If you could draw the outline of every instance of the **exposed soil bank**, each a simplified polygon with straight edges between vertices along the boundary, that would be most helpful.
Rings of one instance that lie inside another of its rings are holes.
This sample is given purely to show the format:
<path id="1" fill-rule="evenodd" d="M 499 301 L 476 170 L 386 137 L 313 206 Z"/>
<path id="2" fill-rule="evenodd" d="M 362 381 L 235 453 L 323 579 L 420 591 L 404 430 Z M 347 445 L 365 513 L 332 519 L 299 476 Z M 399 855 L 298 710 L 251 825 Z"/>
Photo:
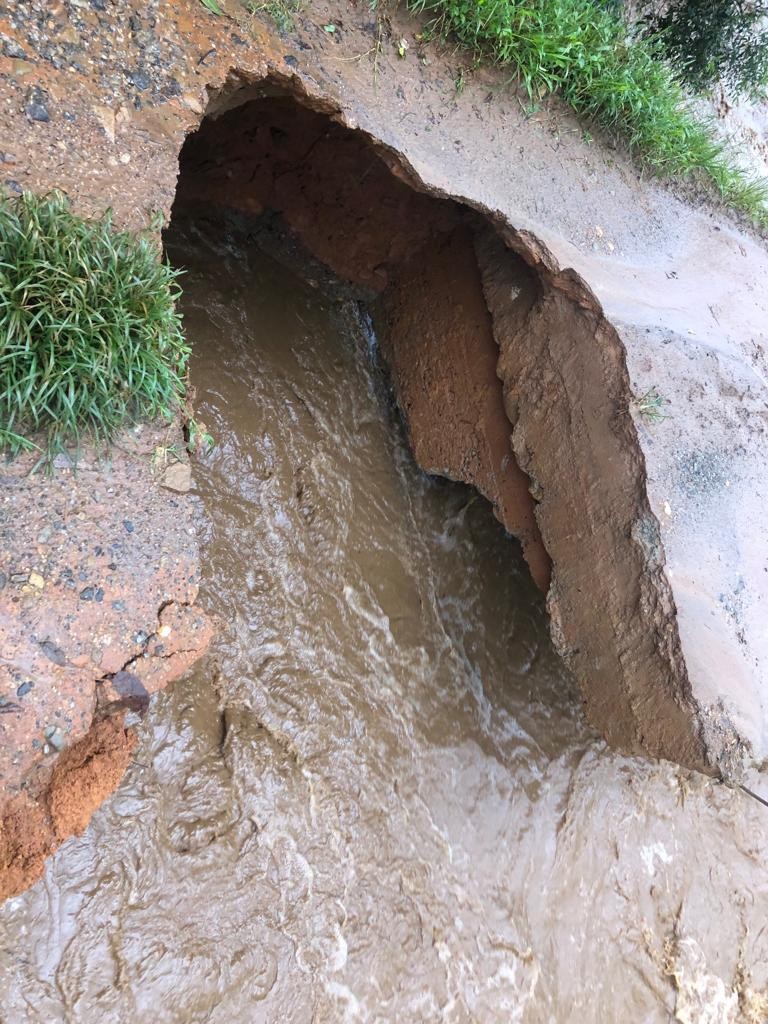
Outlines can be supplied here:
<path id="1" fill-rule="evenodd" d="M 198 166 L 202 196 L 278 209 L 317 256 L 360 285 L 391 298 L 407 261 L 471 230 L 495 343 L 503 389 L 489 389 L 487 320 L 454 342 L 479 345 L 478 376 L 469 394 L 453 393 L 471 428 L 491 410 L 495 426 L 481 431 L 483 454 L 460 431 L 443 471 L 471 478 L 517 526 L 540 584 L 545 582 L 545 561 L 532 525 L 532 508 L 554 570 L 548 597 L 557 646 L 575 670 L 591 720 L 616 744 L 730 776 L 766 755 L 766 520 L 766 339 L 768 256 L 755 242 L 638 180 L 618 156 L 581 143 L 566 116 L 553 107 L 554 131 L 527 122 L 492 74 L 478 75 L 458 103 L 450 91 L 451 67 L 428 50 L 428 64 L 377 55 L 375 70 L 366 57 L 379 30 L 368 12 L 343 3 L 312 5 L 312 18 L 289 43 L 254 21 L 250 27 L 211 17 L 199 3 L 88 7 L 29 2 L 0 17 L 0 33 L 7 39 L 0 67 L 8 102 L 0 114 L 9 189 L 63 187 L 83 212 L 111 203 L 120 222 L 143 226 L 148 209 L 171 210 L 182 142 L 207 110 L 221 119 L 205 123 L 210 140 L 223 131 L 226 144 L 208 167 Z M 671 421 L 648 426 L 632 400 L 653 386 L 673 401 Z M 453 364 L 420 395 L 427 422 L 445 413 L 434 402 L 460 374 Z M 290 124 L 269 126 L 282 107 L 298 125 L 313 120 L 316 145 L 302 151 Z M 502 404 L 513 436 L 507 464 L 498 462 Z M 515 302 L 522 265 L 536 287 L 531 306 Z M 283 152 L 283 165 L 255 172 L 254 158 Z M 525 498 L 522 470 L 530 477 L 536 506 Z M 395 39 L 415 27 L 404 20 L 391 26 Z M 259 109 L 252 138 L 240 122 Z M 477 234 L 480 221 L 494 230 L 490 242 Z M 404 405 L 408 400 L 408 375 L 399 373 Z M 397 193 L 403 204 L 371 203 Z M 332 38 L 320 26 L 331 21 L 338 27 Z"/>
<path id="2" fill-rule="evenodd" d="M 197 594 L 198 556 L 187 495 L 162 487 L 163 480 L 175 484 L 170 465 L 185 466 L 181 433 L 176 424 L 162 430 L 144 426 L 121 437 L 108 463 L 84 449 L 75 472 L 63 455 L 51 475 L 29 473 L 36 458 L 30 454 L 3 468 L 0 591 L 0 900 L 37 880 L 45 857 L 73 833 L 83 832 L 93 811 L 120 782 L 136 738 L 122 727 L 125 710 L 145 711 L 150 695 L 183 673 L 209 645 L 213 624 L 193 604 Z M 179 461 L 167 451 L 172 445 L 179 454 Z"/>

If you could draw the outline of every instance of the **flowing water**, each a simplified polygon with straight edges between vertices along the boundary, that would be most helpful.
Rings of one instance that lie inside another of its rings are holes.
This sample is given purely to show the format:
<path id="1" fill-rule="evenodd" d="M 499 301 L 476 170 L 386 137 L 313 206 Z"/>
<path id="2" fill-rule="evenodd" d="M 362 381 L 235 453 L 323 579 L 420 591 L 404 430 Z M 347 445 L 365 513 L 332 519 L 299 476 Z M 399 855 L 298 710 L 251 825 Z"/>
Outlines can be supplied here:
<path id="1" fill-rule="evenodd" d="M 576 695 L 548 640 L 546 613 L 526 574 L 518 549 L 471 490 L 420 474 L 409 455 L 364 316 L 337 288 L 298 277 L 258 249 L 177 229 L 172 256 L 188 267 L 184 301 L 199 411 L 218 443 L 195 469 L 204 564 L 201 601 L 222 620 L 216 646 L 194 673 L 155 700 L 141 728 L 142 743 L 122 785 L 81 838 L 70 840 L 49 863 L 43 881 L 0 911 L 0 1018 L 7 1022 L 287 1022 L 414 1022 L 623 1022 L 765 1020 L 768 961 L 768 812 L 746 797 L 668 766 L 614 755 L 583 724 Z"/>

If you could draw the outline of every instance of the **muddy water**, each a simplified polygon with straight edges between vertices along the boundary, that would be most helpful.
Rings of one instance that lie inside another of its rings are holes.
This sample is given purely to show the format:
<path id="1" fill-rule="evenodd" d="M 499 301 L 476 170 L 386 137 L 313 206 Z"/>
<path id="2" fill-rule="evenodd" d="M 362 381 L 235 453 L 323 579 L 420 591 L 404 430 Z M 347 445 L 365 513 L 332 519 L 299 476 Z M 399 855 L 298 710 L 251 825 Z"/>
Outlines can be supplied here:
<path id="1" fill-rule="evenodd" d="M 125 781 L 82 838 L 69 841 L 49 864 L 44 881 L 0 910 L 0 1016 L 3 1021 L 162 1022 L 621 1022 L 764 1020 L 768 956 L 768 813 L 747 798 L 666 766 L 653 766 L 612 754 L 582 724 L 575 695 L 548 642 L 546 616 L 518 554 L 483 501 L 461 486 L 426 478 L 414 467 L 392 411 L 373 342 L 356 307 L 331 288 L 301 279 L 253 247 L 236 250 L 190 233 L 174 241 L 173 258 L 188 266 L 185 306 L 199 410 L 219 444 L 195 469 L 205 561 L 202 599 L 223 622 L 217 647 L 195 673 L 155 701 L 142 727 L 142 743 Z"/>

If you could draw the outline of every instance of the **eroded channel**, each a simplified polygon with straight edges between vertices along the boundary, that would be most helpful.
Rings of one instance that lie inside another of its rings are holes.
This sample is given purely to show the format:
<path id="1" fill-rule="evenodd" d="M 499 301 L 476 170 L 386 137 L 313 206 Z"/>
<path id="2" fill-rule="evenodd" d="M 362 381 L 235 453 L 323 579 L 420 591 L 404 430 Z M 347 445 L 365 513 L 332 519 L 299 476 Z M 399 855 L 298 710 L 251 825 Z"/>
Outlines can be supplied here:
<path id="1" fill-rule="evenodd" d="M 473 1022 L 763 1020 L 768 942 L 766 923 L 768 828 L 764 811 L 741 795 L 679 769 L 613 754 L 584 726 L 575 690 L 550 645 L 543 604 L 516 546 L 473 490 L 420 473 L 410 456 L 364 312 L 324 275 L 287 267 L 258 245 L 177 223 L 169 251 L 186 269 L 184 306 L 199 412 L 218 444 L 195 468 L 204 561 L 203 603 L 221 619 L 218 642 L 193 674 L 153 701 L 134 762 L 116 795 L 97 813 L 85 835 L 64 845 L 37 886 L 0 909 L 2 1020 L 19 1021 Z"/>

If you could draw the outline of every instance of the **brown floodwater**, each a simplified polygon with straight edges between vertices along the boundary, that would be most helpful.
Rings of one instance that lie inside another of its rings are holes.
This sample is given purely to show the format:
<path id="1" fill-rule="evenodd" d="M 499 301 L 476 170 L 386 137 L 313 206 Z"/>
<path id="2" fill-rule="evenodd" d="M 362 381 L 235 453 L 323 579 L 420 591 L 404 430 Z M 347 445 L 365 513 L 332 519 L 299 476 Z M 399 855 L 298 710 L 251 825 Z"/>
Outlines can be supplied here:
<path id="1" fill-rule="evenodd" d="M 140 728 L 141 742 L 126 778 L 81 838 L 72 839 L 50 860 L 41 883 L 0 909 L 0 1018 L 5 1022 L 227 1022 L 438 1024 L 764 1021 L 768 1010 L 768 812 L 748 797 L 666 764 L 656 765 L 612 753 L 584 724 L 574 687 L 550 646 L 544 604 L 530 582 L 519 552 L 480 497 L 461 485 L 424 476 L 410 457 L 366 317 L 350 298 L 314 270 L 298 275 L 257 246 L 177 227 L 170 246 L 173 260 L 187 267 L 184 304 L 199 413 L 218 443 L 195 467 L 204 572 L 201 600 L 222 622 L 216 645 L 196 670 L 154 701 Z"/>

